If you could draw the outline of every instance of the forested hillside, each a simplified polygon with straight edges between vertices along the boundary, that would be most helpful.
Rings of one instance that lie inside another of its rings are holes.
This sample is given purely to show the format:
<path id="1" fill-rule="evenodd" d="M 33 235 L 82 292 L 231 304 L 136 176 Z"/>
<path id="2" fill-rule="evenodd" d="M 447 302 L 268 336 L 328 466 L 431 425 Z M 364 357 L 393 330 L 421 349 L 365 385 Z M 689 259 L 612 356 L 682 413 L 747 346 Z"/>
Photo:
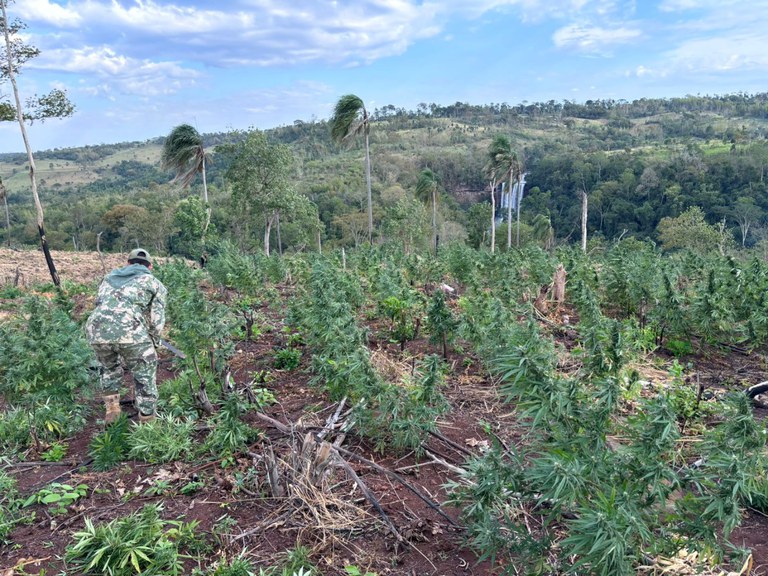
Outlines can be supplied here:
<path id="1" fill-rule="evenodd" d="M 400 240 L 407 248 L 429 247 L 432 237 L 432 198 L 416 194 L 419 178 L 426 168 L 432 171 L 437 192 L 435 232 L 441 243 L 464 240 L 476 247 L 490 242 L 490 186 L 504 180 L 492 178 L 491 146 L 497 136 L 509 140 L 519 174 L 525 173 L 524 197 L 520 205 L 520 244 L 580 241 L 583 194 L 588 198 L 587 236 L 590 240 L 631 235 L 661 241 L 665 247 L 685 246 L 691 235 L 709 238 L 702 248 L 737 246 L 762 248 L 768 204 L 764 179 L 768 158 L 768 94 L 735 95 L 625 101 L 550 102 L 517 105 L 421 104 L 414 112 L 389 105 L 371 111 L 370 144 L 374 241 Z M 354 138 L 346 145 L 333 142 L 328 121 L 297 122 L 265 132 L 261 141 L 248 143 L 248 132 L 201 135 L 210 159 L 206 167 L 212 217 L 206 244 L 225 237 L 244 249 L 263 249 L 268 221 L 271 249 L 295 250 L 357 245 L 367 240 L 366 188 L 363 140 Z M 40 192 L 46 211 L 46 228 L 52 249 L 89 250 L 123 250 L 138 243 L 161 253 L 197 256 L 205 210 L 200 200 L 203 179 L 197 177 L 187 189 L 173 182 L 173 172 L 161 169 L 164 135 L 149 141 L 41 151 L 36 154 Z M 38 243 L 25 154 L 4 154 L 0 156 L 0 177 L 6 188 L 9 229 L 3 225 L 3 243 L 12 246 Z M 270 150 L 288 151 L 279 162 L 283 183 L 256 185 L 245 167 L 259 165 L 268 172 Z M 503 249 L 509 244 L 503 221 L 496 235 L 496 245 Z M 495 202 L 499 222 L 503 214 L 498 187 Z"/>

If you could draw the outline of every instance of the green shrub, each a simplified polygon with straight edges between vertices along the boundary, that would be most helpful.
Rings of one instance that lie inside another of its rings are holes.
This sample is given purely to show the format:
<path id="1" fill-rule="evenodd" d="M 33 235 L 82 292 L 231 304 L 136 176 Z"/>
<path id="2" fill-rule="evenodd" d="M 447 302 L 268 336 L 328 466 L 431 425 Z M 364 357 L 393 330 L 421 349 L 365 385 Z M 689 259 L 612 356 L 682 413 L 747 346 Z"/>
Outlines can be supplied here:
<path id="1" fill-rule="evenodd" d="M 91 375 L 87 369 L 92 363 L 93 353 L 81 329 L 66 313 L 53 304 L 38 297 L 26 299 L 22 312 L 0 327 L 0 392 L 8 401 L 28 405 L 49 397 L 64 405 L 73 405 L 75 392 L 91 383 Z"/>
<path id="2" fill-rule="evenodd" d="M 278 370 L 295 370 L 300 364 L 302 354 L 301 351 L 295 348 L 283 348 L 274 353 L 274 367 Z"/>
<path id="3" fill-rule="evenodd" d="M 52 513 L 57 514 L 63 514 L 67 512 L 67 508 L 73 504 L 78 500 L 86 496 L 88 492 L 88 487 L 85 483 L 74 486 L 55 482 L 50 484 L 28 497 L 23 503 L 23 507 L 27 507 L 33 504 L 40 504 L 47 505 Z"/>
<path id="4" fill-rule="evenodd" d="M 168 415 L 162 415 L 152 421 L 140 424 L 134 424 L 128 434 L 127 442 L 129 449 L 128 458 L 139 460 L 154 464 L 164 463 L 191 457 L 192 453 L 192 434 L 194 430 L 194 422 L 185 422 Z"/>
<path id="5" fill-rule="evenodd" d="M 93 459 L 93 468 L 98 471 L 104 471 L 112 468 L 126 459 L 130 448 L 128 442 L 129 422 L 125 414 L 121 414 L 119 418 L 93 439 L 89 447 L 90 454 Z"/>
<path id="6" fill-rule="evenodd" d="M 183 574 L 180 553 L 180 541 L 187 540 L 196 527 L 196 523 L 185 523 L 177 521 L 165 521 L 160 518 L 161 505 L 146 505 L 140 510 L 128 516 L 97 525 L 86 517 L 84 529 L 73 534 L 73 543 L 66 549 L 66 561 L 79 570 L 83 574 L 107 574 L 111 576 L 131 576 L 138 573 L 147 576 L 172 575 Z"/>
<path id="7" fill-rule="evenodd" d="M 230 459 L 246 449 L 247 445 L 259 437 L 260 433 L 258 429 L 252 428 L 242 420 L 242 415 L 247 411 L 248 407 L 237 394 L 231 394 L 226 400 L 217 414 L 212 417 L 213 426 L 204 443 L 205 449 L 211 453 L 224 459 Z"/>

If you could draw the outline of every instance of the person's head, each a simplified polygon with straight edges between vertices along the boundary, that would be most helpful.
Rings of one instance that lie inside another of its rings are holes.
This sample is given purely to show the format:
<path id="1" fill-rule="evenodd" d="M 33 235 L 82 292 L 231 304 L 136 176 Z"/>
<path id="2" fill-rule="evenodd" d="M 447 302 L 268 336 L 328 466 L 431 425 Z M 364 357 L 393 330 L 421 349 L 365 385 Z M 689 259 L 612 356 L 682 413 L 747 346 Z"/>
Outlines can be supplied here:
<path id="1" fill-rule="evenodd" d="M 140 264 L 145 266 L 148 268 L 152 268 L 152 261 L 150 256 L 148 252 L 141 248 L 136 248 L 129 253 L 128 260 L 128 264 Z"/>

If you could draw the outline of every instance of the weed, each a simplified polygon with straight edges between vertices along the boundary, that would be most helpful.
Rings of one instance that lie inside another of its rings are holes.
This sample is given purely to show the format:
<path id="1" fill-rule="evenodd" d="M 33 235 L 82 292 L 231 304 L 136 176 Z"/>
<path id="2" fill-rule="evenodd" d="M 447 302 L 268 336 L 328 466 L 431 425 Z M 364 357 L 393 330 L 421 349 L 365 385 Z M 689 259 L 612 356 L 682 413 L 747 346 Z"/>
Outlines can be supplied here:
<path id="1" fill-rule="evenodd" d="M 185 422 L 168 415 L 163 415 L 148 423 L 134 425 L 128 436 L 128 444 L 129 448 L 128 457 L 154 464 L 163 463 L 190 457 L 192 453 L 192 440 L 191 436 L 194 428 L 194 422 Z"/>
<path id="2" fill-rule="evenodd" d="M 85 484 L 80 484 L 74 487 L 68 484 L 56 483 L 52 483 L 27 498 L 24 502 L 22 506 L 27 507 L 33 504 L 43 504 L 49 506 L 49 510 L 55 514 L 62 514 L 66 513 L 68 507 L 81 498 L 87 495 L 89 487 Z"/>
<path id="3" fill-rule="evenodd" d="M 128 436 L 129 422 L 125 414 L 121 414 L 119 418 L 93 439 L 89 447 L 90 454 L 93 459 L 93 466 L 95 470 L 100 471 L 109 470 L 127 458 L 130 447 L 128 443 Z"/>
<path id="4" fill-rule="evenodd" d="M 258 437 L 260 432 L 242 421 L 241 417 L 248 407 L 237 394 L 231 394 L 227 399 L 218 413 L 212 418 L 214 426 L 205 441 L 205 448 L 210 452 L 225 459 L 231 459 L 245 449 L 248 443 Z"/>
<path id="5" fill-rule="evenodd" d="M 301 355 L 301 351 L 295 348 L 285 348 L 277 351 L 274 355 L 274 367 L 278 370 L 294 370 L 300 365 Z"/>
<path id="6" fill-rule="evenodd" d="M 194 535 L 195 523 L 185 523 L 177 521 L 165 521 L 160 518 L 161 505 L 147 505 L 140 510 L 126 517 L 118 518 L 103 524 L 95 525 L 90 518 L 85 518 L 85 528 L 73 535 L 73 543 L 66 550 L 66 560 L 85 574 L 108 574 L 112 576 L 128 576 L 139 573 L 150 575 L 168 574 L 175 575 L 183 573 L 179 551 L 182 543 Z"/>
<path id="7" fill-rule="evenodd" d="M 64 442 L 54 442 L 46 451 L 41 454 L 41 459 L 45 461 L 52 462 L 58 462 L 62 460 L 66 454 L 67 450 L 67 444 Z"/>

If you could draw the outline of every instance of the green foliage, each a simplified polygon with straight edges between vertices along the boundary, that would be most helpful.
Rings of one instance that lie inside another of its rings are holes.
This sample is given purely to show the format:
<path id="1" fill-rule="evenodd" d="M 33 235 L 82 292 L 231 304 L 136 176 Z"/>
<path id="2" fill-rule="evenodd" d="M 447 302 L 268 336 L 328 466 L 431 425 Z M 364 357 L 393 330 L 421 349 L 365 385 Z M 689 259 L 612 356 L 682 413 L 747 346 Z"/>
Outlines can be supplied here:
<path id="1" fill-rule="evenodd" d="M 199 284 L 202 280 L 202 273 L 180 261 L 174 261 L 157 270 L 157 275 L 168 289 L 167 315 L 171 328 L 170 337 L 189 358 L 185 361 L 191 364 L 193 357 L 199 357 L 218 370 L 224 368 L 234 349 L 231 337 L 236 325 L 236 319 L 232 311 L 225 305 L 208 299 Z"/>
<path id="2" fill-rule="evenodd" d="M 437 430 L 437 418 L 448 410 L 449 405 L 439 389 L 444 384 L 446 367 L 439 356 L 431 355 L 423 359 L 415 369 L 413 382 L 405 382 L 401 385 L 382 382 L 372 390 L 369 404 L 358 408 L 359 417 L 364 432 L 375 441 L 379 450 L 389 447 L 398 450 L 412 450 L 418 455 L 423 454 L 425 442 L 429 432 Z"/>
<path id="3" fill-rule="evenodd" d="M 248 444 L 258 438 L 261 433 L 258 429 L 252 428 L 241 419 L 249 407 L 237 394 L 233 393 L 228 396 L 220 410 L 212 419 L 213 427 L 205 441 L 205 449 L 223 460 L 231 459 L 246 449 Z"/>
<path id="4" fill-rule="evenodd" d="M 347 576 L 378 576 L 377 573 L 369 571 L 363 572 L 361 569 L 354 565 L 346 566 L 344 567 Z"/>
<path id="5" fill-rule="evenodd" d="M 256 576 L 256 567 L 248 560 L 244 556 L 240 555 L 232 559 L 228 562 L 224 562 L 205 573 L 209 576 Z"/>
<path id="6" fill-rule="evenodd" d="M 129 427 L 129 422 L 125 414 L 121 414 L 119 418 L 93 439 L 89 447 L 89 452 L 93 460 L 93 468 L 98 471 L 103 471 L 111 469 L 119 463 L 126 459 L 130 450 L 130 446 L 128 441 Z"/>
<path id="7" fill-rule="evenodd" d="M 72 404 L 76 391 L 87 386 L 92 380 L 87 368 L 92 362 L 93 353 L 80 328 L 67 314 L 54 305 L 38 297 L 31 297 L 25 301 L 22 311 L 9 321 L 0 325 L 0 391 L 8 401 L 30 405 L 50 397 L 63 404 Z"/>
<path id="8" fill-rule="evenodd" d="M 658 233 L 663 246 L 666 250 L 683 248 L 691 250 L 703 255 L 713 252 L 723 253 L 728 248 L 732 248 L 735 244 L 732 236 L 716 226 L 711 225 L 706 223 L 704 211 L 699 206 L 691 206 L 677 218 L 667 217 L 662 219 L 658 225 Z"/>
<path id="9" fill-rule="evenodd" d="M 7 543 L 7 538 L 21 518 L 19 512 L 22 503 L 19 497 L 16 480 L 1 468 L 0 470 L 0 543 Z"/>
<path id="10" fill-rule="evenodd" d="M 9 453 L 19 452 L 26 449 L 34 444 L 38 450 L 42 450 L 43 445 L 57 442 L 81 429 L 85 424 L 86 407 L 61 404 L 50 398 L 23 407 L 10 407 L 5 411 L 0 413 L 0 449 Z"/>
<path id="11" fill-rule="evenodd" d="M 202 200 L 194 195 L 181 201 L 177 206 L 173 214 L 173 221 L 174 227 L 177 231 L 172 240 L 175 253 L 189 258 L 198 259 L 203 249 L 203 233 L 206 222 L 206 210 Z"/>
<path id="12" fill-rule="evenodd" d="M 144 574 L 148 576 L 175 575 L 183 573 L 180 552 L 179 542 L 189 538 L 194 533 L 196 522 L 165 521 L 160 518 L 161 505 L 145 505 L 142 509 L 125 517 L 115 519 L 103 524 L 96 524 L 86 517 L 84 529 L 73 534 L 73 542 L 66 550 L 66 560 L 84 574 L 109 574 L 113 576 L 130 576 L 136 574 Z"/>
<path id="13" fill-rule="evenodd" d="M 445 295 L 442 290 L 435 290 L 427 310 L 427 330 L 429 330 L 430 340 L 433 344 L 441 344 L 443 351 L 443 357 L 447 358 L 448 354 L 448 344 L 453 338 L 459 325 L 451 310 L 445 302 Z"/>
<path id="14" fill-rule="evenodd" d="M 556 369 L 552 344 L 538 334 L 533 324 L 512 331 L 506 348 L 491 361 L 491 368 L 500 376 L 502 394 L 515 403 L 532 430 L 521 454 L 514 453 L 500 445 L 466 464 L 468 483 L 452 483 L 455 502 L 463 507 L 469 544 L 484 558 L 504 563 L 510 562 L 533 573 L 557 569 L 582 573 L 630 576 L 649 551 L 672 555 L 682 546 L 722 554 L 729 534 L 740 521 L 739 502 L 760 501 L 767 461 L 764 452 L 766 433 L 754 420 L 745 394 L 737 394 L 724 405 L 725 412 L 717 417 L 721 424 L 704 434 L 697 465 L 681 464 L 680 425 L 702 414 L 693 390 L 684 382 L 682 367 L 675 363 L 673 383 L 664 393 L 644 401 L 629 419 L 617 419 L 622 383 L 632 380 L 621 376 L 625 349 L 618 323 L 601 318 L 590 290 L 577 296 L 589 322 L 582 322 L 582 369 L 576 378 L 565 378 Z M 535 534 L 519 518 L 535 509 L 542 519 Z M 614 434 L 623 437 L 622 446 L 611 446 L 607 439 Z"/>
<path id="15" fill-rule="evenodd" d="M 134 424 L 128 435 L 128 457 L 134 459 L 156 464 L 189 458 L 192 454 L 192 434 L 194 430 L 194 422 L 185 422 L 168 415 L 162 415 L 152 421 L 140 424 Z"/>
<path id="16" fill-rule="evenodd" d="M 265 259 L 262 255 L 246 254 L 230 242 L 220 242 L 217 246 L 217 251 L 209 260 L 206 265 L 206 269 L 213 282 L 220 286 L 232 289 L 244 296 L 257 296 L 264 287 Z"/>
<path id="17" fill-rule="evenodd" d="M 80 484 L 76 486 L 54 482 L 28 497 L 24 502 L 22 506 L 27 507 L 33 504 L 39 504 L 48 505 L 50 513 L 59 514 L 65 514 L 68 507 L 87 495 L 89 487 L 85 484 Z"/>
<path id="18" fill-rule="evenodd" d="M 275 352 L 274 357 L 274 368 L 278 370 L 295 370 L 300 364 L 302 355 L 300 350 L 296 348 L 284 348 Z"/>
<path id="19" fill-rule="evenodd" d="M 298 546 L 287 551 L 284 559 L 280 564 L 281 576 L 294 576 L 300 573 L 306 576 L 314 576 L 318 571 L 310 559 L 311 550 L 304 546 Z"/>
<path id="20" fill-rule="evenodd" d="M 62 460 L 66 454 L 67 450 L 67 444 L 63 442 L 54 442 L 46 451 L 41 454 L 41 459 L 44 461 L 53 462 L 57 462 Z"/>

